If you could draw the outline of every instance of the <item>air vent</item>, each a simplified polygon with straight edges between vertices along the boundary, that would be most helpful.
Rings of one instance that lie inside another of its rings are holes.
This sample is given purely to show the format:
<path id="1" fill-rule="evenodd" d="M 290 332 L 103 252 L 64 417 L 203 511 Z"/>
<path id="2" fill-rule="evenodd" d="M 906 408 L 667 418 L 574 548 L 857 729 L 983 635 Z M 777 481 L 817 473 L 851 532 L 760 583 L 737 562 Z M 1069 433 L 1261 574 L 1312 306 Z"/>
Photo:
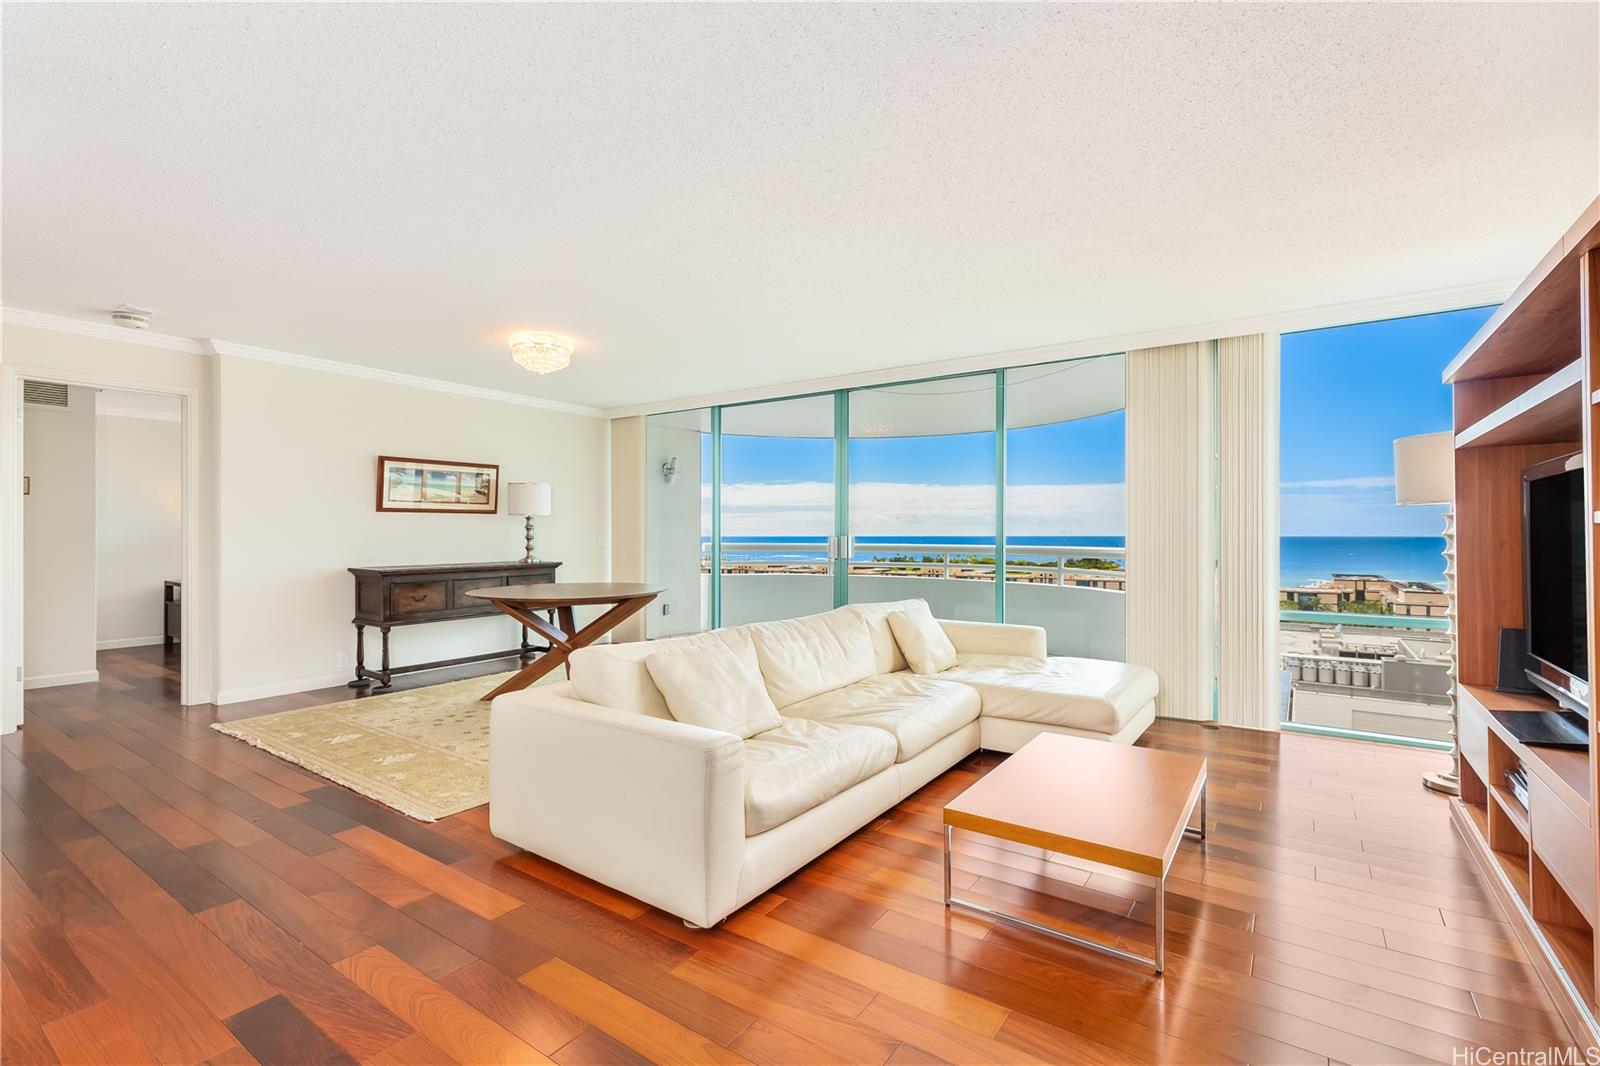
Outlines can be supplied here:
<path id="1" fill-rule="evenodd" d="M 32 381 L 24 381 L 24 402 L 30 404 L 63 408 L 69 405 L 67 386 L 59 383 Z"/>

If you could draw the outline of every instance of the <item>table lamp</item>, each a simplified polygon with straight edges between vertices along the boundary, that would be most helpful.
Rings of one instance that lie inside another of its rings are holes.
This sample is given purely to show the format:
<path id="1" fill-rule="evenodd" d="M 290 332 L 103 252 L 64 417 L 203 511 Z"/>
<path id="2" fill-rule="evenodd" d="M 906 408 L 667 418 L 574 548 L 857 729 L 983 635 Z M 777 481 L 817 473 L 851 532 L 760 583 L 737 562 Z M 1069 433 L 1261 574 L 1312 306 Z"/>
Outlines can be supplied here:
<path id="1" fill-rule="evenodd" d="M 507 484 L 507 514 L 525 517 L 525 552 L 522 562 L 529 563 L 537 561 L 535 552 L 534 516 L 550 516 L 552 495 L 550 483 L 513 482 Z"/>
<path id="2" fill-rule="evenodd" d="M 1451 676 L 1454 680 L 1454 604 L 1453 581 L 1455 569 L 1453 516 L 1455 458 L 1453 433 L 1445 431 L 1396 439 L 1394 443 L 1396 504 L 1403 506 L 1424 505 L 1445 505 L 1444 526 L 1445 552 L 1445 591 L 1451 623 L 1447 631 L 1451 637 Z M 1460 757 L 1455 699 L 1452 692 L 1451 714 L 1452 762 L 1449 771 L 1428 773 L 1423 776 L 1423 784 L 1432 790 L 1451 795 L 1459 795 L 1458 765 Z"/>

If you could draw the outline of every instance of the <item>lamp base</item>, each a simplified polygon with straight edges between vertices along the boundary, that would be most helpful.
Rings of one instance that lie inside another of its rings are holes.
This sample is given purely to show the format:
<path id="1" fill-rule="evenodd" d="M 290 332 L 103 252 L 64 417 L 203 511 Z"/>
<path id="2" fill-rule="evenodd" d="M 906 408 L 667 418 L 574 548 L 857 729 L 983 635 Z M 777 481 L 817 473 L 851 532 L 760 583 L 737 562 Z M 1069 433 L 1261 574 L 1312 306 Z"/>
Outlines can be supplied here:
<path id="1" fill-rule="evenodd" d="M 536 557 L 535 552 L 534 526 L 533 517 L 530 515 L 525 517 L 525 552 L 522 562 L 531 563 L 539 561 Z"/>
<path id="2" fill-rule="evenodd" d="M 1422 784 L 1429 789 L 1447 795 L 1456 796 L 1460 795 L 1459 777 L 1453 772 L 1430 772 L 1422 776 Z"/>

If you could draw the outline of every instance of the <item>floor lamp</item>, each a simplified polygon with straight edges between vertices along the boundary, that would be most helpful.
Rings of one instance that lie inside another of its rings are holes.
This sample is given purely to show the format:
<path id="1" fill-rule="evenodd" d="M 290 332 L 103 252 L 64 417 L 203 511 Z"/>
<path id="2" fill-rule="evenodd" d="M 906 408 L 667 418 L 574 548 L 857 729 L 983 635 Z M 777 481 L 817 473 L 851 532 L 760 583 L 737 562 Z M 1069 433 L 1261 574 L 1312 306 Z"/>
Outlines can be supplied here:
<path id="1" fill-rule="evenodd" d="M 1424 505 L 1445 505 L 1444 526 L 1445 592 L 1452 682 L 1451 717 L 1451 763 L 1448 770 L 1423 774 L 1423 784 L 1432 790 L 1451 795 L 1459 795 L 1458 771 L 1460 754 L 1457 733 L 1457 703 L 1453 689 L 1456 666 L 1455 630 L 1454 463 L 1454 435 L 1447 431 L 1397 439 L 1394 444 L 1396 503 L 1401 506 Z"/>

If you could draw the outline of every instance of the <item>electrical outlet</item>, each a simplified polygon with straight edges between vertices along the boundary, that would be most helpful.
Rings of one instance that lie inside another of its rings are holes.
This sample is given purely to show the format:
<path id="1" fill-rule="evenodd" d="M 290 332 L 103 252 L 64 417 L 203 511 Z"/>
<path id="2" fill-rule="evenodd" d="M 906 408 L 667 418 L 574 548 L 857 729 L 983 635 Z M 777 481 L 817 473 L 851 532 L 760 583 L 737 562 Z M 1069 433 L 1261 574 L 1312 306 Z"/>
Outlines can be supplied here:
<path id="1" fill-rule="evenodd" d="M 661 606 L 661 612 L 663 616 L 670 615 L 671 609 L 671 603 L 663 602 Z"/>
<path id="2" fill-rule="evenodd" d="M 337 667 L 344 668 L 348 666 L 348 653 L 340 651 L 337 655 Z"/>

